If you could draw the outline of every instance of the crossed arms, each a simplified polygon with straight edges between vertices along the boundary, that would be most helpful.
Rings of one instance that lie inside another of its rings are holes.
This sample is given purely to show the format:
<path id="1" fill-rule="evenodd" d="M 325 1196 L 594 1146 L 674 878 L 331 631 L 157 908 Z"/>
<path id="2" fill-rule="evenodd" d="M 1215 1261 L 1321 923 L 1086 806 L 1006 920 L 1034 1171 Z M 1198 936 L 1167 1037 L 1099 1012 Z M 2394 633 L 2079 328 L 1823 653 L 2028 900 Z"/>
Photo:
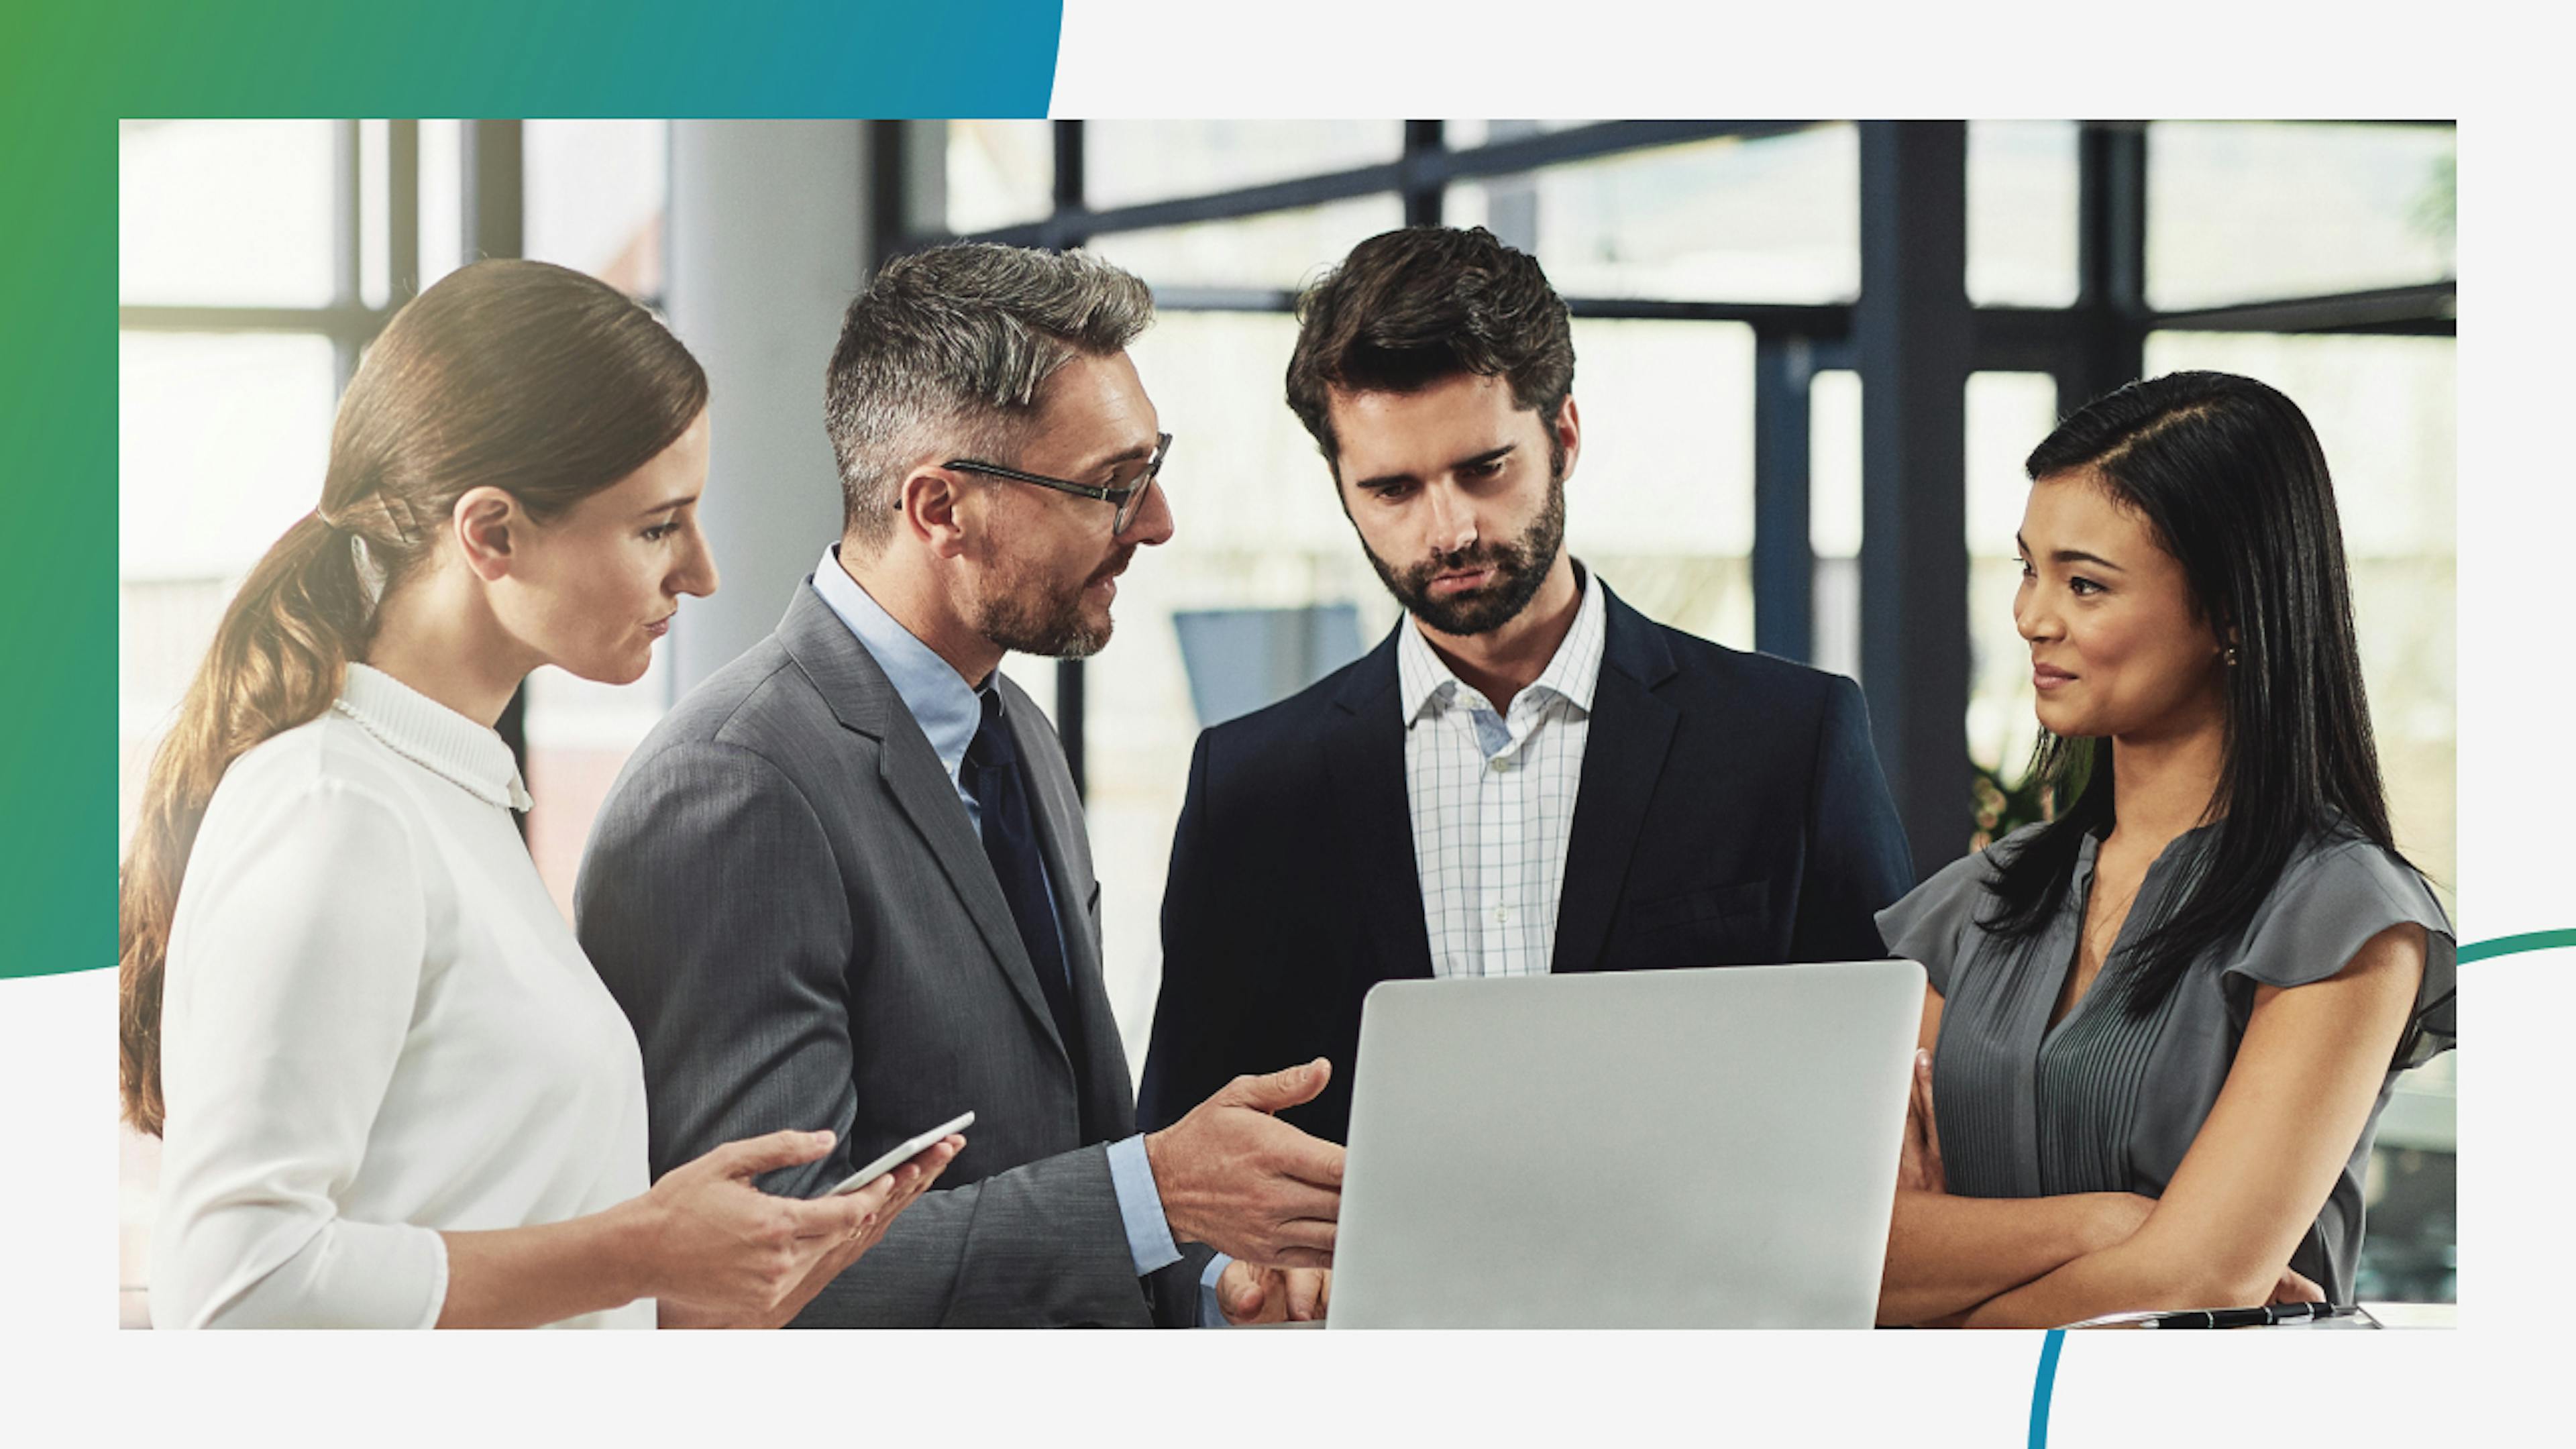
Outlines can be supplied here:
<path id="1" fill-rule="evenodd" d="M 2337 974 L 2306 986 L 2259 986 L 2242 1040 L 2219 1097 L 2161 1198 L 2105 1193 L 2018 1199 L 1963 1199 L 1941 1191 L 1936 1121 L 1920 1071 L 1894 1212 L 1879 1314 L 1881 1324 L 1963 1323 L 1970 1326 L 2050 1326 L 2123 1310 L 2256 1304 L 2283 1292 L 2322 1297 L 2286 1267 L 2365 1128 L 2424 974 L 2426 950 L 2423 928 L 2405 923 L 2374 934 Z M 1926 1053 L 1938 1042 L 1943 999 L 1928 988 L 1918 1043 Z"/>

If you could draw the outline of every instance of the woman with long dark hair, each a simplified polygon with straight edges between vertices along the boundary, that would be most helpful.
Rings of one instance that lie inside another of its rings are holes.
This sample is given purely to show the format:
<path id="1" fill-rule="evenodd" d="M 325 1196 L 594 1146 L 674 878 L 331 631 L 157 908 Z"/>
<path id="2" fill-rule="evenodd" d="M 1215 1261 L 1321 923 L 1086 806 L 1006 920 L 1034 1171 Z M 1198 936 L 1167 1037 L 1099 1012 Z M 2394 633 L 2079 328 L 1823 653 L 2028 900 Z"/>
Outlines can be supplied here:
<path id="1" fill-rule="evenodd" d="M 1944 869 L 1878 917 L 1891 951 L 1928 969 L 1916 1095 L 1881 1301 L 1882 1322 L 2055 1325 L 2117 1311 L 2251 1305 L 2282 1297 L 2350 1303 L 2361 1235 L 2363 1178 L 2376 1121 L 2398 1073 L 2453 1045 L 2454 937 L 2442 907 L 2393 843 L 2364 695 L 2336 508 L 2326 462 L 2304 415 L 2275 389 L 2239 376 L 2195 371 L 2129 384 L 2071 416 L 2031 454 L 2015 624 L 2031 648 L 2044 773 L 2067 803 L 2061 814 Z"/>
<path id="2" fill-rule="evenodd" d="M 787 1131 L 727 1145 L 648 1184 L 645 1099 L 637 1042 L 540 882 L 510 815 L 530 802 L 495 722 L 526 673 L 548 662 L 595 681 L 632 682 L 682 597 L 711 593 L 717 577 L 695 517 L 708 454 L 707 379 L 658 319 L 602 282 L 539 262 L 485 261 L 455 272 L 402 308 L 370 349 L 340 402 L 321 501 L 263 556 L 229 606 L 152 768 L 120 883 L 121 1077 L 128 1120 L 164 1141 L 150 1296 L 156 1326 L 650 1326 L 662 1322 L 780 1322 L 871 1244 L 961 1145 L 953 1138 L 858 1193 L 808 1202 L 762 1194 L 751 1177 L 824 1154 L 830 1134 Z"/>

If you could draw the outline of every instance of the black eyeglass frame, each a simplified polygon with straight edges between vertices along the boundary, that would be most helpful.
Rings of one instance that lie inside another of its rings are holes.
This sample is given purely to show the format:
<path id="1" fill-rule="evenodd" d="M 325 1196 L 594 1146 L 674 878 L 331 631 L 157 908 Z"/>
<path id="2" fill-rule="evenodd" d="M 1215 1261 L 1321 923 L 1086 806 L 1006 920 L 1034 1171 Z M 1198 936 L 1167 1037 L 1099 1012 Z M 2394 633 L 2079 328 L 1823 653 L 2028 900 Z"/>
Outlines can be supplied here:
<path id="1" fill-rule="evenodd" d="M 970 459 L 949 460 L 941 465 L 945 469 L 995 477 L 1035 485 L 1078 496 L 1111 502 L 1114 508 L 1113 535 L 1123 534 L 1133 521 L 1145 492 L 1157 482 L 1159 473 L 1167 457 L 1173 435 L 1160 432 L 1155 449 L 1132 485 L 1121 487 L 1082 484 Z"/>

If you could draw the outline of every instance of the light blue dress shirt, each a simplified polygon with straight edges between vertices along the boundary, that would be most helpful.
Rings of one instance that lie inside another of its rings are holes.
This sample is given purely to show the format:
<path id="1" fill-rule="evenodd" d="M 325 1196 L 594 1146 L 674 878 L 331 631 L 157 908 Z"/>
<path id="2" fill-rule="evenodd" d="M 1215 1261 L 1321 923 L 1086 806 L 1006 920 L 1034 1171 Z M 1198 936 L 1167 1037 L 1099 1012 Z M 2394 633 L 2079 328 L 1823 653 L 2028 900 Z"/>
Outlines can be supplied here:
<path id="1" fill-rule="evenodd" d="M 996 687 L 990 676 L 979 689 L 968 684 L 955 668 L 886 612 L 841 566 L 836 544 L 828 548 L 809 582 L 884 672 L 944 766 L 972 827 L 981 839 L 979 803 L 962 783 L 961 765 L 982 718 L 981 694 Z M 1108 1145 L 1107 1156 L 1135 1270 L 1140 1277 L 1180 1260 L 1181 1254 L 1170 1232 L 1140 1134 Z M 1202 1322 L 1223 1322 L 1213 1308 L 1213 1272 L 1202 1280 Z M 1055 899 L 1051 877 L 1047 882 L 1050 905 Z M 1060 919 L 1056 924 L 1061 949 L 1063 930 Z"/>

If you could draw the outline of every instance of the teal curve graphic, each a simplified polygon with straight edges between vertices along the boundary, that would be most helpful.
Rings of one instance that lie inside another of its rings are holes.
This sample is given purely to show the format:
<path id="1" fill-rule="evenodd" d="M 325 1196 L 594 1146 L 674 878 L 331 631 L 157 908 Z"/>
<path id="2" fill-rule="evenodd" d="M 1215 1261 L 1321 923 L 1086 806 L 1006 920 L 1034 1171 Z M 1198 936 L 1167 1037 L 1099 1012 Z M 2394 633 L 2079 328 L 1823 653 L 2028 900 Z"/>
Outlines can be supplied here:
<path id="1" fill-rule="evenodd" d="M 2050 1403 L 2065 1336 L 2064 1329 L 2051 1329 L 2045 1333 L 2035 1376 L 2027 1439 L 2029 1449 L 2047 1449 Z M 2479 960 L 2539 950 L 2576 948 L 2576 929 L 2536 931 L 2482 941 L 2458 948 L 2457 959 L 2462 965 Z"/>

